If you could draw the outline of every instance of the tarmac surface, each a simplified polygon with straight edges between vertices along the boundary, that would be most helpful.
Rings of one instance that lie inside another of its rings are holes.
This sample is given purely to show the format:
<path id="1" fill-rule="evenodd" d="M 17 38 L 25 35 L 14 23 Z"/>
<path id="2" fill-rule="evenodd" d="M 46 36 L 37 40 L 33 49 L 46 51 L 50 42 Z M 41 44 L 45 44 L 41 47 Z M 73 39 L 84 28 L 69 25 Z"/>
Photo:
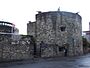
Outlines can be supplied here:
<path id="1" fill-rule="evenodd" d="M 50 58 L 39 59 L 38 57 L 38 59 L 34 59 L 31 61 L 32 60 L 22 61 L 13 62 L 5 63 L 0 63 L 0 68 L 90 68 L 90 54 L 88 54 L 86 55 L 74 57 L 64 57 Z"/>

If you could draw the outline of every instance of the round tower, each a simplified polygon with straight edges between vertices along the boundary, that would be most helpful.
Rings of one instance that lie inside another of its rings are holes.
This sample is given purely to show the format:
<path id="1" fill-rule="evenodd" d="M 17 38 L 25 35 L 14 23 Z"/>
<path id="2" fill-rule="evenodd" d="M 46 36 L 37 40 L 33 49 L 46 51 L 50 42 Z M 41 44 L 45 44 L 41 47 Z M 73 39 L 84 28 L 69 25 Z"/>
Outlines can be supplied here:
<path id="1" fill-rule="evenodd" d="M 67 47 L 68 51 L 68 55 L 72 55 L 71 56 L 75 55 L 79 55 L 83 53 L 82 42 L 82 20 L 81 16 L 77 13 L 66 12 L 62 11 L 52 11 L 48 12 L 41 12 L 37 14 L 36 15 L 36 36 L 37 44 L 40 44 L 41 41 L 45 42 L 43 43 L 51 44 L 55 44 L 55 45 L 57 44 L 59 46 L 63 46 Z"/>

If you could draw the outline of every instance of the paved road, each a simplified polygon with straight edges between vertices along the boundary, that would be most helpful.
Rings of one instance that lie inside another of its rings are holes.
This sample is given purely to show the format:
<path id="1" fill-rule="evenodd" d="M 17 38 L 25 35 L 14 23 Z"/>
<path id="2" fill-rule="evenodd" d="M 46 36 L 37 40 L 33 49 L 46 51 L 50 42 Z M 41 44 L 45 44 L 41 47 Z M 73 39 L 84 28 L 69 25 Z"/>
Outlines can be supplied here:
<path id="1" fill-rule="evenodd" d="M 0 65 L 0 68 L 90 68 L 90 54 L 87 54 L 87 55 L 76 57 L 67 57 L 59 58 L 55 58 L 51 59 L 53 58 L 45 59 L 39 59 L 38 61 L 32 62 L 26 61 L 22 63 L 12 64 L 14 65 L 10 64 L 12 65 L 8 64 L 10 65 L 6 64 L 7 65 L 3 64 L 5 65 Z"/>

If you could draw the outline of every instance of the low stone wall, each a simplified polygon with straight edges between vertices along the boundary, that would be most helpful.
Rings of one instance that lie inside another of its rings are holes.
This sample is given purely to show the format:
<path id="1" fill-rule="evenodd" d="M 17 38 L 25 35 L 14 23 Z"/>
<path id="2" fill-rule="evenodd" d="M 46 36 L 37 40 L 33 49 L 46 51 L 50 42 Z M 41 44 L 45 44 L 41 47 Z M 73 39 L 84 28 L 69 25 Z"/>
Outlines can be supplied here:
<path id="1" fill-rule="evenodd" d="M 27 36 L 29 37 L 22 36 L 20 40 L 19 38 L 18 42 L 17 40 L 15 41 L 16 40 L 13 41 L 12 39 L 8 38 L 9 39 L 5 38 L 1 41 L 0 42 L 0 62 L 3 61 L 8 61 L 17 60 L 30 59 L 34 57 L 33 53 L 34 55 L 34 42 L 32 40 L 33 37 Z M 0 37 L 1 37 L 1 36 L 0 35 Z"/>
<path id="2" fill-rule="evenodd" d="M 60 46 L 57 44 L 52 44 L 44 43 L 43 41 L 38 45 L 36 47 L 35 40 L 33 37 L 34 36 L 27 35 L 13 36 L 11 39 L 9 35 L 9 37 L 5 35 L 5 36 L 0 35 L 0 62 L 5 61 L 11 61 L 16 60 L 14 61 L 18 60 L 31 59 L 35 57 L 39 57 L 43 58 L 50 57 L 54 57 L 59 56 L 57 57 L 64 56 L 69 56 L 68 52 L 69 50 L 68 49 L 70 48 L 66 48 L 69 46 L 66 47 L 64 43 L 64 46 Z"/>
<path id="3" fill-rule="evenodd" d="M 39 50 L 40 48 L 40 56 L 44 58 L 47 57 L 54 57 L 59 56 L 57 57 L 64 56 L 64 49 L 61 47 L 57 45 L 53 44 L 49 44 L 41 43 L 40 46 Z M 60 49 L 61 49 L 61 50 L 60 51 Z"/>
<path id="4" fill-rule="evenodd" d="M 63 46 L 59 46 L 58 44 L 49 44 L 43 42 L 43 40 L 40 44 L 38 50 L 39 48 L 40 57 L 57 57 L 70 56 L 69 53 L 69 51 L 68 44 L 64 44 Z"/>
<path id="5" fill-rule="evenodd" d="M 41 51 L 41 57 L 52 57 L 56 55 L 54 54 L 56 54 L 54 50 L 54 46 L 52 45 L 44 45 L 46 46 L 42 46 L 40 47 Z"/>

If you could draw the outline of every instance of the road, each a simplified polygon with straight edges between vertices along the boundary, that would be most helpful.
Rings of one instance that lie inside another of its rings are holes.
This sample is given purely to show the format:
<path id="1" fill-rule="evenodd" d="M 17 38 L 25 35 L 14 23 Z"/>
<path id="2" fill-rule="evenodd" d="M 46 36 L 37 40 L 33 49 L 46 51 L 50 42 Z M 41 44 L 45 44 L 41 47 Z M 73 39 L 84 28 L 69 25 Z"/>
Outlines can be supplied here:
<path id="1" fill-rule="evenodd" d="M 0 64 L 0 68 L 90 68 L 90 54 L 87 54 L 87 55 L 75 57 L 65 57 L 55 58 L 41 59 L 36 60 L 38 61 L 33 62 L 29 62 L 30 60 L 29 61 L 25 61 L 21 63 L 22 62 L 20 62 L 16 64 L 9 64 L 11 63 L 5 64 Z"/>

